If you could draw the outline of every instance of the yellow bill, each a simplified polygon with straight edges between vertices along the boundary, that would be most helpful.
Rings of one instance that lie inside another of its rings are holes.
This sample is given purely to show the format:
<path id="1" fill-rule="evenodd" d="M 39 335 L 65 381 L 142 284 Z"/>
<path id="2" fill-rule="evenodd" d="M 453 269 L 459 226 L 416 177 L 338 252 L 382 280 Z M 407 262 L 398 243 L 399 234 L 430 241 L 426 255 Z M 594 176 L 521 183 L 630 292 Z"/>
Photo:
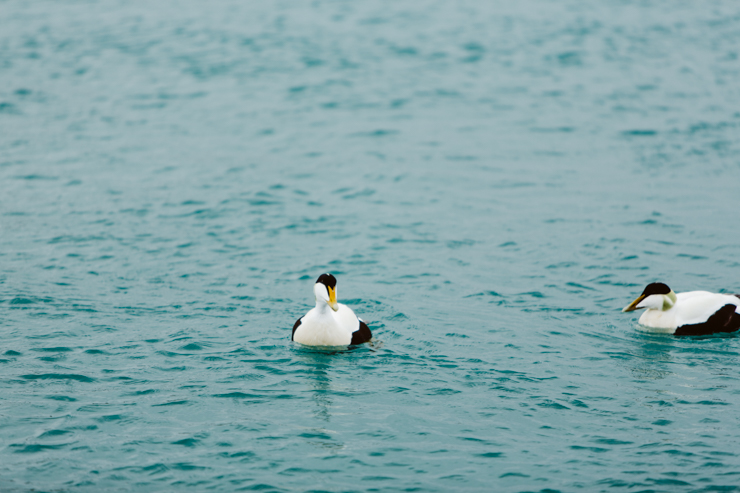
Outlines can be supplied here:
<path id="1" fill-rule="evenodd" d="M 622 310 L 624 312 L 629 312 L 633 311 L 637 309 L 637 305 L 645 298 L 645 294 L 641 295 L 637 298 L 631 303 Z"/>
<path id="2" fill-rule="evenodd" d="M 339 310 L 338 309 L 338 304 L 336 300 L 336 288 L 328 287 L 327 287 L 329 294 L 329 300 L 328 305 L 335 311 Z"/>

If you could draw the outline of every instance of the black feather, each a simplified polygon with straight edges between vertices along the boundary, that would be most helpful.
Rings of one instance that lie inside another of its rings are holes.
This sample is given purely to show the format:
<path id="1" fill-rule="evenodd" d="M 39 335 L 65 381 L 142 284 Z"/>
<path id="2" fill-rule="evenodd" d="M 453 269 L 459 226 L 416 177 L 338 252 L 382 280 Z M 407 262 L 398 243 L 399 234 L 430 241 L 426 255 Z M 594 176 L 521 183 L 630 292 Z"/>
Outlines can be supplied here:
<path id="1" fill-rule="evenodd" d="M 669 294 L 671 290 L 666 284 L 662 283 L 650 283 L 643 291 L 642 295 L 646 297 L 654 294 L 665 295 Z"/>
<path id="2" fill-rule="evenodd" d="M 716 312 L 704 323 L 685 325 L 678 327 L 674 335 L 678 336 L 707 335 L 717 333 L 725 333 L 734 332 L 740 329 L 740 314 L 736 313 L 736 305 L 732 304 L 727 304 Z"/>
<path id="3" fill-rule="evenodd" d="M 295 323 L 292 330 L 291 340 L 295 340 L 293 338 L 296 330 L 301 324 L 301 322 L 302 318 L 300 319 L 298 319 Z"/>
<path id="4" fill-rule="evenodd" d="M 352 338 L 350 344 L 351 345 L 361 344 L 369 341 L 373 337 L 369 328 L 362 320 L 358 319 L 359 321 L 359 329 L 352 334 Z"/>
<path id="5" fill-rule="evenodd" d="M 329 273 L 324 273 L 326 274 L 322 274 L 317 280 L 316 283 L 321 283 L 328 287 L 330 287 L 334 289 L 336 286 L 336 279 L 333 275 Z"/>

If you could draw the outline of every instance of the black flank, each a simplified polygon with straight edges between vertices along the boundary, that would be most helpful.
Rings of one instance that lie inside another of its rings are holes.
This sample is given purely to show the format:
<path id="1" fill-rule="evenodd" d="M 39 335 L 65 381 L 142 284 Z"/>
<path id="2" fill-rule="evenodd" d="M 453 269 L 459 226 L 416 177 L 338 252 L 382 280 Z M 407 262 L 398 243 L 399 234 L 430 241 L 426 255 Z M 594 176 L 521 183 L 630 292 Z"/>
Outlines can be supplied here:
<path id="1" fill-rule="evenodd" d="M 361 320 L 359 320 L 359 329 L 352 334 L 352 339 L 350 345 L 355 345 L 364 343 L 369 341 L 372 337 L 371 331 L 367 325 Z"/>
<path id="2" fill-rule="evenodd" d="M 301 322 L 302 318 L 300 319 L 298 319 L 295 323 L 292 330 L 291 340 L 295 340 L 293 338 L 296 330 L 301 324 Z"/>
<path id="3" fill-rule="evenodd" d="M 733 304 L 727 304 L 710 317 L 706 322 L 698 324 L 683 325 L 677 329 L 674 335 L 678 336 L 707 335 L 717 333 L 725 333 L 734 332 L 740 329 L 740 315 L 735 312 L 737 307 Z"/>

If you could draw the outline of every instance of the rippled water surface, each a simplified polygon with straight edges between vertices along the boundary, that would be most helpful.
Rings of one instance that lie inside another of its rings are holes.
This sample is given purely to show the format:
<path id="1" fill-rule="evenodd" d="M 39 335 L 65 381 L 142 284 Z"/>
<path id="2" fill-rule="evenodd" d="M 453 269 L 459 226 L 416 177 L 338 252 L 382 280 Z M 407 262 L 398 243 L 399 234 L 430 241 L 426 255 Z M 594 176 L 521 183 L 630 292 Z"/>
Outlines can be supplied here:
<path id="1" fill-rule="evenodd" d="M 678 291 L 701 289 L 740 293 L 740 5 L 734 1 L 363 1 L 0 1 L 0 491 L 24 491 L 734 491 L 740 483 L 740 339 L 735 336 L 675 339 L 636 331 L 636 317 L 619 311 L 651 281 L 662 280 Z M 325 270 L 337 275 L 339 298 L 370 323 L 374 344 L 342 352 L 309 351 L 290 342 L 290 327 L 313 305 L 312 282 Z"/>

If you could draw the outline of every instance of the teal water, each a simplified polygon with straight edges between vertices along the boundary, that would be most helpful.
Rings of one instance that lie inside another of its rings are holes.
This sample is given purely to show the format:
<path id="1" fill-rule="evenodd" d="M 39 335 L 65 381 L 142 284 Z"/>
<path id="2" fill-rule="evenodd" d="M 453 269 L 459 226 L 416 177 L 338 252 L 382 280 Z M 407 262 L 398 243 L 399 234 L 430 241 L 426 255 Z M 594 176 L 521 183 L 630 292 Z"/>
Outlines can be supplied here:
<path id="1" fill-rule="evenodd" d="M 0 491 L 21 491 L 737 491 L 740 483 L 740 339 L 734 336 L 679 339 L 636 331 L 636 316 L 619 313 L 650 281 L 661 280 L 677 291 L 700 289 L 740 293 L 740 58 L 740 6 L 734 1 L 366 1 L 40 1 L 0 0 Z M 375 344 L 335 354 L 302 349 L 290 342 L 290 327 L 312 306 L 312 283 L 325 270 L 337 275 L 339 299 L 370 323 Z"/>

